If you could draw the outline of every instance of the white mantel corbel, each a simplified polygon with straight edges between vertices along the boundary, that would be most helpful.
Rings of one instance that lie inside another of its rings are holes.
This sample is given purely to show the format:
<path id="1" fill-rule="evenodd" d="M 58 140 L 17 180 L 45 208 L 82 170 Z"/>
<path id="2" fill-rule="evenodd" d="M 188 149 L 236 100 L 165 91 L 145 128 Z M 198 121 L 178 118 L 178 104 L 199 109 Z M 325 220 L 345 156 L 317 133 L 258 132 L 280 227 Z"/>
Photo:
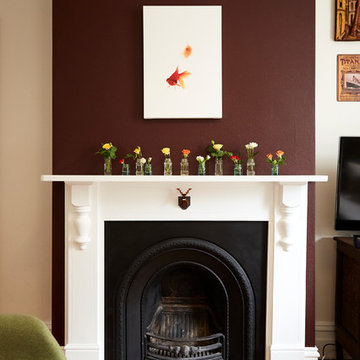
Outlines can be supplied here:
<path id="1" fill-rule="evenodd" d="M 91 211 L 91 184 L 71 184 L 71 204 L 73 208 L 74 212 L 73 221 L 73 225 L 75 229 L 74 234 L 72 240 L 78 244 L 81 250 L 85 250 L 91 240 L 90 236 L 91 222 L 89 215 Z"/>
<path id="2" fill-rule="evenodd" d="M 303 192 L 305 184 L 299 183 L 301 184 L 293 183 L 280 183 L 281 190 L 280 205 L 280 209 L 281 217 L 278 223 L 280 238 L 278 244 L 282 247 L 284 251 L 289 251 L 292 246 L 297 242 L 299 233 L 298 229 L 300 210 L 299 208 L 301 203 L 301 196 Z"/>

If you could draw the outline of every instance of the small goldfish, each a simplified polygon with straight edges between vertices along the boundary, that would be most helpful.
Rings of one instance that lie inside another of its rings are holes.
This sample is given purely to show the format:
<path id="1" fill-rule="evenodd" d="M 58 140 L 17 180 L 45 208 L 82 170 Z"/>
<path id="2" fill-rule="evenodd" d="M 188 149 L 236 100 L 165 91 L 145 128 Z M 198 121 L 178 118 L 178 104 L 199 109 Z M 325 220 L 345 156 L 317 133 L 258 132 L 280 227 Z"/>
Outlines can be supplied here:
<path id="1" fill-rule="evenodd" d="M 189 73 L 191 72 L 185 71 L 179 74 L 178 68 L 179 67 L 177 67 L 174 73 L 166 80 L 169 85 L 172 86 L 181 86 L 183 89 L 185 86 L 183 79 L 191 74 Z"/>
<path id="2" fill-rule="evenodd" d="M 187 58 L 191 55 L 192 51 L 192 47 L 189 45 L 187 45 L 184 50 L 182 54 L 185 58 Z"/>

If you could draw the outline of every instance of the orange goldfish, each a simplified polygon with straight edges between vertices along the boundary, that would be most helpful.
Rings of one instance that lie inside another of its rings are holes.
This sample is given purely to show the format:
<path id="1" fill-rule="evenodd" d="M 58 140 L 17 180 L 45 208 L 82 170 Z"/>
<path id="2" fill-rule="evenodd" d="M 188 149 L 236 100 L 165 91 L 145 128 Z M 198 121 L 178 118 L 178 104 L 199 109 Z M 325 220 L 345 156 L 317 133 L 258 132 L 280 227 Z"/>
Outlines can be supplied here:
<path id="1" fill-rule="evenodd" d="M 192 47 L 189 45 L 188 44 L 185 48 L 185 49 L 182 54 L 183 54 L 184 57 L 187 58 L 191 55 L 192 51 Z"/>
<path id="2" fill-rule="evenodd" d="M 189 73 L 191 72 L 185 71 L 179 74 L 178 68 L 179 67 L 177 67 L 174 73 L 166 80 L 167 82 L 170 86 L 181 86 L 183 89 L 185 86 L 184 81 L 183 79 L 191 74 Z"/>

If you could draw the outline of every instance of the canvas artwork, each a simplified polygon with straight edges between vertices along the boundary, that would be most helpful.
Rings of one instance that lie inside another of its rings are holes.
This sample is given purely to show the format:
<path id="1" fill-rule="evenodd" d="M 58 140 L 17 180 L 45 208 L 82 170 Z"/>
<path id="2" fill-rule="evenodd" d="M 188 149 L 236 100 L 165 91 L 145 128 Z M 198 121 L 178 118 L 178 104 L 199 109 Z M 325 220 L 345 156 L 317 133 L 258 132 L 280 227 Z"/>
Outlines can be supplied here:
<path id="1" fill-rule="evenodd" d="M 336 0 L 336 31 L 335 40 L 349 41 L 360 40 L 360 0 Z"/>
<path id="2" fill-rule="evenodd" d="M 338 55 L 338 80 L 337 101 L 360 101 L 360 55 Z"/>
<path id="3" fill-rule="evenodd" d="M 222 118 L 222 69 L 221 46 L 221 6 L 143 6 L 144 34 L 144 119 L 181 119 Z"/>

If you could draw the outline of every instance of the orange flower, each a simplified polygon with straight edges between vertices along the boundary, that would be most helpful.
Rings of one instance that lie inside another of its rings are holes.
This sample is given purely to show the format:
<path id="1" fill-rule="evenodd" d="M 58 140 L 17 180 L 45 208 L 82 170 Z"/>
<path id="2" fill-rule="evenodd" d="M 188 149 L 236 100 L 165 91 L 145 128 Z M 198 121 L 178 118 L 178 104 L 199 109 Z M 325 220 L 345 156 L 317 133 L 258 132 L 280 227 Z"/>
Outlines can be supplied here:
<path id="1" fill-rule="evenodd" d="M 284 152 L 282 150 L 278 150 L 276 153 L 276 154 L 280 159 L 284 154 Z"/>
<path id="2" fill-rule="evenodd" d="M 182 150 L 182 154 L 183 154 L 186 159 L 190 153 L 190 150 L 186 149 L 184 149 Z"/>
<path id="3" fill-rule="evenodd" d="M 267 154 L 266 157 L 270 160 L 272 160 L 273 156 L 271 153 Z"/>

